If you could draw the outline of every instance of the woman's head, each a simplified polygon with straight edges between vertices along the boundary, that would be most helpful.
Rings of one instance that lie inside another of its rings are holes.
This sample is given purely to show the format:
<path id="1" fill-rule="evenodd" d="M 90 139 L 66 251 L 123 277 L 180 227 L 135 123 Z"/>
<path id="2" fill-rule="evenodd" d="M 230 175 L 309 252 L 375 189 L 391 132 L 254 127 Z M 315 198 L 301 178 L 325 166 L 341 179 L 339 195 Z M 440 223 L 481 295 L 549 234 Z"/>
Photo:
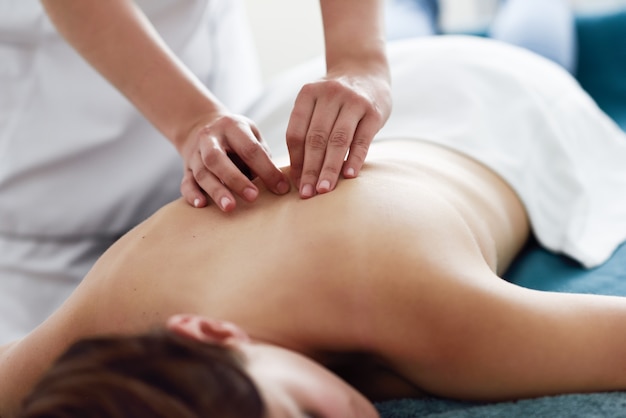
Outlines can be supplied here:
<path id="1" fill-rule="evenodd" d="M 71 417 L 96 418 L 201 418 L 207 417 L 250 418 L 264 418 L 264 407 L 260 396 L 255 386 L 243 369 L 242 359 L 234 351 L 220 345 L 206 344 L 167 331 L 134 337 L 98 338 L 83 340 L 73 345 L 53 366 L 26 400 L 18 418 L 67 418 Z"/>
<path id="2" fill-rule="evenodd" d="M 188 418 L 298 418 L 311 417 L 334 418 L 374 418 L 379 416 L 371 403 L 342 380 L 317 363 L 295 352 L 272 345 L 252 341 L 242 329 L 231 323 L 190 315 L 178 315 L 168 320 L 167 331 L 143 336 L 89 339 L 75 344 L 53 366 L 26 400 L 19 418 L 68 418 L 73 417 L 96 418 Z"/>

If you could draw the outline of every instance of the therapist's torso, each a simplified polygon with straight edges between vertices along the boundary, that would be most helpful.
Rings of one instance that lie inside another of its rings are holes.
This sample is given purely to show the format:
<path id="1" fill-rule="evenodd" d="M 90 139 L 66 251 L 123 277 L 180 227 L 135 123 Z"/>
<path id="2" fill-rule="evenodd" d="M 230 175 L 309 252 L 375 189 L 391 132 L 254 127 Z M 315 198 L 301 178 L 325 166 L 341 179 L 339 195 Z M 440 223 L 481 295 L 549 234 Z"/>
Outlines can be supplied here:
<path id="1" fill-rule="evenodd" d="M 177 197 L 182 173 L 182 163 L 173 146 L 152 127 L 132 106 L 129 102 L 93 69 L 59 36 L 37 0 L 0 0 L 0 236 L 47 237 L 121 233 L 163 204 Z M 250 44 L 243 43 L 245 27 L 237 19 L 239 4 L 230 0 L 146 0 L 137 2 L 171 49 L 223 102 L 237 110 L 259 89 L 259 79 L 252 61 L 255 56 Z"/>

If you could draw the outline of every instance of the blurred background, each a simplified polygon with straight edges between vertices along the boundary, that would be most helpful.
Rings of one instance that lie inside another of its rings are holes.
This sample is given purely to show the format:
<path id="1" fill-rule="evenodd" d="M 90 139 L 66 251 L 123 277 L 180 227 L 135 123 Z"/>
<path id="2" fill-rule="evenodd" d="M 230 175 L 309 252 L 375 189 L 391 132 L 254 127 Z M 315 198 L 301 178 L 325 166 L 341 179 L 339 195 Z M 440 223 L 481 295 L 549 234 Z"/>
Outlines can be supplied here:
<path id="1" fill-rule="evenodd" d="M 268 80 L 283 70 L 323 53 L 323 39 L 318 0 L 245 0 L 249 18 L 259 53 L 259 58 L 264 78 Z M 444 30 L 450 32 L 458 32 L 479 30 L 488 24 L 495 10 L 498 0 L 439 0 L 442 9 L 441 25 Z M 571 0 L 572 5 L 578 14 L 606 13 L 615 9 L 626 8 L 626 0 Z"/>

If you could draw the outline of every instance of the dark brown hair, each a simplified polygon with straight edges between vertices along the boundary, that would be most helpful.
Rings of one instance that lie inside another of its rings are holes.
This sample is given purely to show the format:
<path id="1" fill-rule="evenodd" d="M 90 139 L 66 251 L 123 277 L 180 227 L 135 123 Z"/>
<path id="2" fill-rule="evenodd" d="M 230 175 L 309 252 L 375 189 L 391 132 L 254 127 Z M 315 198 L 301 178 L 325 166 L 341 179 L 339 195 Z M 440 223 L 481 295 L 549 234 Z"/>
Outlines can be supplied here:
<path id="1" fill-rule="evenodd" d="M 263 418 L 265 410 L 261 397 L 253 382 L 243 369 L 243 360 L 231 350 L 221 346 L 202 343 L 167 332 L 159 332 L 153 334 L 130 337 L 93 338 L 77 342 L 66 351 L 49 370 L 24 402 L 16 418 L 211 418 Z"/>

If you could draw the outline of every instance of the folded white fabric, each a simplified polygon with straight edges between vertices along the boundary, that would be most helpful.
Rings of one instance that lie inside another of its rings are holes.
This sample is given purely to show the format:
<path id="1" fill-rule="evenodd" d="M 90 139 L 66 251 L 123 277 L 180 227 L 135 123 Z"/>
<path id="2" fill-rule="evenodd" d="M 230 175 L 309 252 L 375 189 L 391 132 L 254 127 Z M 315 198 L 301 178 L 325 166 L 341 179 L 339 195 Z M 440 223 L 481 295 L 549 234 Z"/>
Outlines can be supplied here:
<path id="1" fill-rule="evenodd" d="M 376 139 L 411 138 L 433 142 L 455 149 L 483 163 L 499 174 L 518 193 L 528 212 L 534 234 L 547 249 L 570 256 L 589 268 L 603 263 L 626 238 L 626 135 L 579 87 L 575 79 L 555 64 L 526 50 L 492 40 L 466 36 L 441 36 L 400 41 L 390 44 L 389 51 L 392 66 L 394 105 L 393 114 Z M 284 133 L 286 121 L 299 85 L 324 69 L 320 60 L 306 65 L 279 79 L 268 95 L 253 108 L 252 116 L 279 154 L 284 153 Z"/>

